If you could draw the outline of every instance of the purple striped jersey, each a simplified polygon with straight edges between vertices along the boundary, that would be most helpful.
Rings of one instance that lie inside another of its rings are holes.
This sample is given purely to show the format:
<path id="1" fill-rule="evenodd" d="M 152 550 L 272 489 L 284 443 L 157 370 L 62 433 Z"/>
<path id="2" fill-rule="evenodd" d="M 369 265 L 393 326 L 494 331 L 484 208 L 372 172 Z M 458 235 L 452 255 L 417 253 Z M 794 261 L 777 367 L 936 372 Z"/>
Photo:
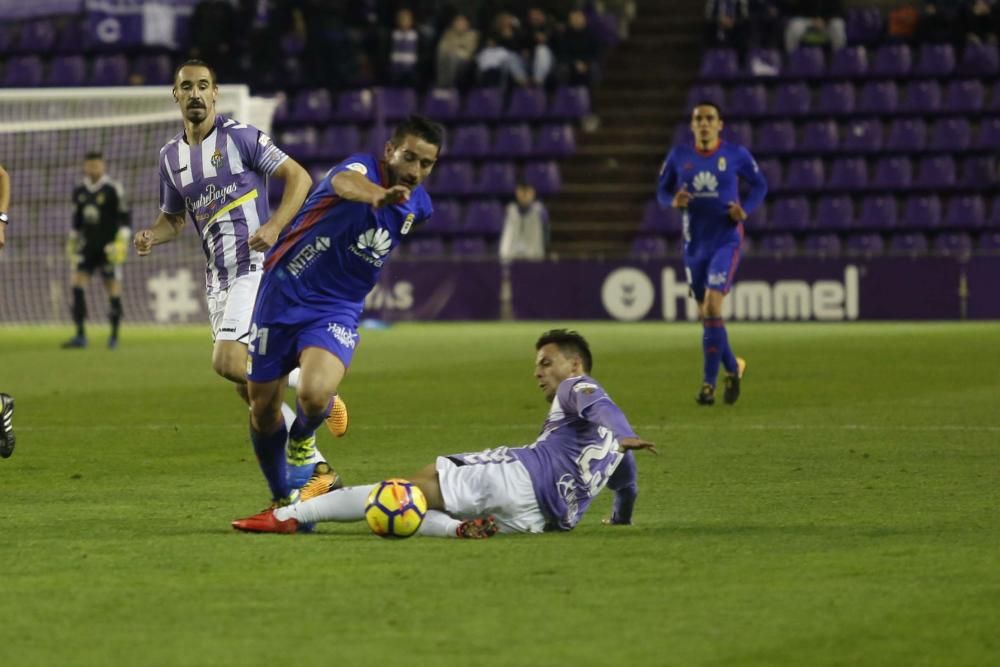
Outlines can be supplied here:
<path id="1" fill-rule="evenodd" d="M 172 139 L 160 150 L 160 209 L 172 215 L 187 212 L 201 237 L 206 259 L 206 291 L 210 294 L 227 290 L 234 279 L 250 272 L 262 270 L 263 254 L 249 248 L 249 239 L 270 216 L 267 194 L 267 179 L 287 157 L 271 140 L 269 136 L 252 126 L 218 114 L 214 127 L 199 145 L 189 146 L 183 131 Z"/>

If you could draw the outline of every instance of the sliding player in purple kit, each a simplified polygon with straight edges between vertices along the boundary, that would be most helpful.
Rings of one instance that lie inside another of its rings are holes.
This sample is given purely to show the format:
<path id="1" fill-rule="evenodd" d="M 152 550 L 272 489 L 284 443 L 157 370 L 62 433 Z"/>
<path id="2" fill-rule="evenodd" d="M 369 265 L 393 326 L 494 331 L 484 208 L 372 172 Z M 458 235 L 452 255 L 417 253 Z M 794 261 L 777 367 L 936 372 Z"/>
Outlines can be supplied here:
<path id="1" fill-rule="evenodd" d="M 295 501 L 296 492 L 286 481 L 284 452 L 286 438 L 307 438 L 323 420 L 352 359 L 358 340 L 357 326 L 366 295 L 373 289 L 392 249 L 433 213 L 430 197 L 421 185 L 430 174 L 438 158 L 443 139 L 443 127 L 423 117 L 412 116 L 397 127 L 380 157 L 367 153 L 353 155 L 328 171 L 265 258 L 265 271 L 254 311 L 247 373 L 251 409 L 250 434 L 262 471 L 278 506 Z M 297 366 L 302 369 L 298 388 L 299 416 L 287 434 L 280 406 L 288 373 Z"/>
<path id="2" fill-rule="evenodd" d="M 723 124 L 719 107 L 710 101 L 696 104 L 692 112 L 691 126 L 695 145 L 678 145 L 670 151 L 661 169 L 657 187 L 657 199 L 661 207 L 671 206 L 683 211 L 684 259 L 689 287 L 698 304 L 703 327 L 704 374 L 702 387 L 696 399 L 700 405 L 713 405 L 720 360 L 726 372 L 724 402 L 731 405 L 739 398 L 741 381 L 747 366 L 746 361 L 733 354 L 722 317 L 723 300 L 731 288 L 740 257 L 740 250 L 744 234 L 743 221 L 762 203 L 767 191 L 767 183 L 748 149 L 719 139 Z M 739 198 L 739 178 L 749 183 L 749 194 L 742 203 Z"/>
<path id="3" fill-rule="evenodd" d="M 479 452 L 441 456 L 409 479 L 423 491 L 429 507 L 419 532 L 426 536 L 482 539 L 498 533 L 540 533 L 547 530 L 572 531 L 600 491 L 606 486 L 615 492 L 612 515 L 605 524 L 630 525 L 638 492 L 636 463 L 630 450 L 656 450 L 654 445 L 637 436 L 623 413 L 591 375 L 592 355 L 587 341 L 575 331 L 554 330 L 544 333 L 535 344 L 535 378 L 550 408 L 536 442 L 522 447 L 500 447 Z M 325 495 L 233 522 L 234 528 L 247 532 L 295 533 L 302 526 L 319 521 L 363 521 L 367 497 L 375 485 L 340 488 Z"/>
<path id="4" fill-rule="evenodd" d="M 202 61 L 190 60 L 177 67 L 172 94 L 182 113 L 184 129 L 162 148 L 159 155 L 161 212 L 152 226 L 135 235 L 134 244 L 140 257 L 150 254 L 154 246 L 174 240 L 185 227 L 185 214 L 190 215 L 205 252 L 207 300 L 214 344 L 211 364 L 219 375 L 235 383 L 240 396 L 249 404 L 246 386 L 247 350 L 253 306 L 263 270 L 264 251 L 271 247 L 302 204 L 313 182 L 307 171 L 277 148 L 266 134 L 252 126 L 216 113 L 215 104 L 219 91 L 214 70 Z M 303 495 L 326 492 L 340 480 L 316 448 L 315 437 L 291 440 L 287 452 L 291 484 L 304 488 Z M 279 207 L 271 214 L 267 199 L 267 180 L 272 175 L 287 183 Z M 329 425 L 334 435 L 342 435 L 348 420 L 343 402 L 338 400 Z M 295 413 L 285 406 L 292 422 Z"/>

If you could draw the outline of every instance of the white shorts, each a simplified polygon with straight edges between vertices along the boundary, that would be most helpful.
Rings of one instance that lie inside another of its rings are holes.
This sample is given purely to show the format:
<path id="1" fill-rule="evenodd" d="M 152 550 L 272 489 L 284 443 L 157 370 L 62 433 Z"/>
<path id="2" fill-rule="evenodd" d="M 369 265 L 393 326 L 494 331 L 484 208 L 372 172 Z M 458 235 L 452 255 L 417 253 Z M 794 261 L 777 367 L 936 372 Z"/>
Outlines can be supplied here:
<path id="1" fill-rule="evenodd" d="M 540 533 L 544 531 L 546 520 L 538 505 L 528 472 L 520 461 L 497 463 L 460 465 L 448 457 L 442 456 L 436 460 L 440 488 L 446 511 L 457 518 L 468 519 L 493 515 L 502 533 Z"/>
<path id="2" fill-rule="evenodd" d="M 213 338 L 214 341 L 236 341 L 248 343 L 252 316 L 257 292 L 263 273 L 258 270 L 239 277 L 232 282 L 227 290 L 207 295 L 207 302 Z"/>

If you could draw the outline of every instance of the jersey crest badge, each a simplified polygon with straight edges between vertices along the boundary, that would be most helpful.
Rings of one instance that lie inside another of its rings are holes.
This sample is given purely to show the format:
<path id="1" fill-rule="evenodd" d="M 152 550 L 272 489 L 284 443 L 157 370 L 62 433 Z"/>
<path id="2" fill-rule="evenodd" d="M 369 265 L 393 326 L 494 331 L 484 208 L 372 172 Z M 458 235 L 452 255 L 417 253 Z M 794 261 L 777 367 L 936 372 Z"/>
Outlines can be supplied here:
<path id="1" fill-rule="evenodd" d="M 223 161 L 223 157 L 221 149 L 217 148 L 210 159 L 211 165 L 217 169 L 222 165 Z"/>
<path id="2" fill-rule="evenodd" d="M 725 157 L 719 157 L 717 168 L 720 173 L 726 171 L 727 164 Z"/>
<path id="3" fill-rule="evenodd" d="M 401 235 L 406 235 L 410 230 L 414 221 L 415 217 L 415 213 L 409 213 L 406 217 L 402 226 L 401 231 Z"/>

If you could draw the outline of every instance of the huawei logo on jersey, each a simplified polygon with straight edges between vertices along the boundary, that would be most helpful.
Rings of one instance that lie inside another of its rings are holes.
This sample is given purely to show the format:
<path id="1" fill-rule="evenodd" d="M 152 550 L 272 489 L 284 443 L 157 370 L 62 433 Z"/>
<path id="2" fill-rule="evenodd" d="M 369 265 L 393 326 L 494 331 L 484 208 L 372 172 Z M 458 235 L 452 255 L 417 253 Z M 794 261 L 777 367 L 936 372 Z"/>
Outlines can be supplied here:
<path id="1" fill-rule="evenodd" d="M 387 254 L 391 247 L 391 239 L 388 230 L 384 229 L 370 229 L 358 236 L 357 247 L 361 250 L 367 249 L 374 257 L 379 258 Z"/>
<path id="2" fill-rule="evenodd" d="M 695 192 L 694 197 L 718 197 L 718 180 L 716 176 L 710 172 L 704 171 L 697 173 L 693 180 L 693 185 Z"/>

